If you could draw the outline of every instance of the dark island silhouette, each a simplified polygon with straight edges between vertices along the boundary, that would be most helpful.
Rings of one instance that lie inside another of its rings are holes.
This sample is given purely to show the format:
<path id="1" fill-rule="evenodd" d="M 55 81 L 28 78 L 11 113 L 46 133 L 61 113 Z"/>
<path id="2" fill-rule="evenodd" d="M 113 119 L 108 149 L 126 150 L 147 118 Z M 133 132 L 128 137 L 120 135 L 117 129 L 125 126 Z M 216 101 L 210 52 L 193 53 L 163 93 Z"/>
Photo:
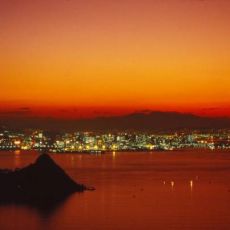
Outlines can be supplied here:
<path id="1" fill-rule="evenodd" d="M 64 171 L 64 170 L 57 165 L 48 154 L 41 154 L 37 159 L 35 163 L 23 168 L 14 170 L 0 169 L 0 203 L 16 202 L 19 203 L 46 204 L 58 202 L 64 199 L 69 195 L 75 192 L 82 192 L 87 189 L 85 185 L 77 183 L 70 178 Z"/>

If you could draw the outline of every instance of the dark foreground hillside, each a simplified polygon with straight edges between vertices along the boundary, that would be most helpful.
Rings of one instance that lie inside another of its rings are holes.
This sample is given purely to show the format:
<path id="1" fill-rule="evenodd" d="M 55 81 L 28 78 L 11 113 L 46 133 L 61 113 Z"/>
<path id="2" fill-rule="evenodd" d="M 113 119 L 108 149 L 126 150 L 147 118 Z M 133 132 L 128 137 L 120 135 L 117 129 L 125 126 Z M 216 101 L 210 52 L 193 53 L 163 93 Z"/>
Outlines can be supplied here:
<path id="1" fill-rule="evenodd" d="M 70 178 L 64 171 L 64 170 L 57 165 L 48 154 L 41 154 L 36 161 L 36 162 L 24 168 L 15 170 L 14 171 L 5 169 L 0 169 L 0 183 L 1 187 L 0 192 L 0 202 L 28 202 L 36 204 L 46 203 L 50 203 L 62 200 L 67 196 L 75 192 L 82 192 L 87 188 L 83 185 L 77 183 Z"/>

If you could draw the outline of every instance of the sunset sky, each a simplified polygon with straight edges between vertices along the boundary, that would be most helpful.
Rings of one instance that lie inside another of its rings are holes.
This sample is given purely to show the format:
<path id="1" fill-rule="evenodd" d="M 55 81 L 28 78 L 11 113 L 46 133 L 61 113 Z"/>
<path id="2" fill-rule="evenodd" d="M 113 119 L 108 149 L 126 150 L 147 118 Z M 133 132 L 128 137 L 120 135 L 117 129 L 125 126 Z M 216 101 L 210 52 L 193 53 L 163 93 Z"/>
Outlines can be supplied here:
<path id="1" fill-rule="evenodd" d="M 0 0 L 0 64 L 1 87 L 0 94 L 0 115 L 29 115 L 71 117 L 119 114 L 145 110 L 154 110 L 188 112 L 204 115 L 230 116 L 230 0 L 32 0 Z"/>

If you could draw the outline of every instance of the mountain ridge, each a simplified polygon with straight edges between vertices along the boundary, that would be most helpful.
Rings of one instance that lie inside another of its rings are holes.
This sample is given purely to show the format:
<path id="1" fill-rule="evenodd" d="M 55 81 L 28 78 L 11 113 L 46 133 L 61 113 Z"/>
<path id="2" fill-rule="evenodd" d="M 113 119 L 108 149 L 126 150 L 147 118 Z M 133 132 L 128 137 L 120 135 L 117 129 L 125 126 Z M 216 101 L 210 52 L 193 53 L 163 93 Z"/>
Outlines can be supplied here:
<path id="1" fill-rule="evenodd" d="M 180 129 L 213 129 L 230 128 L 230 118 L 226 117 L 205 117 L 196 115 L 189 113 L 170 112 L 156 111 L 150 111 L 146 112 L 138 112 L 125 115 L 121 116 L 116 116 L 104 117 L 102 116 L 94 118 L 74 119 L 46 118 L 32 117 L 17 117 L 12 118 L 8 117 L 0 118 L 0 126 L 6 126 L 12 129 L 24 129 L 28 128 L 37 129 L 67 131 L 72 131 L 76 130 L 83 131 L 111 131 L 115 130 L 120 131 L 127 131 L 131 130 L 138 131 L 156 131 Z"/>

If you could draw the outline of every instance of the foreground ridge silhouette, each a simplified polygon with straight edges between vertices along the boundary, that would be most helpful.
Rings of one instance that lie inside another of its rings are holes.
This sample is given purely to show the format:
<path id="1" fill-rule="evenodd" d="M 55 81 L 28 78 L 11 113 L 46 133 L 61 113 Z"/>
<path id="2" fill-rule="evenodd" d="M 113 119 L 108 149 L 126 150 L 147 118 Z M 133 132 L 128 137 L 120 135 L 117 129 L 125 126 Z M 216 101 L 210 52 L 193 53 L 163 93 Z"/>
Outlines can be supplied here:
<path id="1" fill-rule="evenodd" d="M 14 170 L 0 169 L 0 202 L 21 202 L 38 203 L 36 204 L 45 203 L 49 203 L 59 201 L 65 198 L 72 193 L 77 192 L 82 192 L 87 189 L 83 184 L 79 184 L 74 181 L 65 173 L 63 169 L 58 166 L 48 154 L 41 154 L 34 163 L 26 167 L 19 169 Z"/>

